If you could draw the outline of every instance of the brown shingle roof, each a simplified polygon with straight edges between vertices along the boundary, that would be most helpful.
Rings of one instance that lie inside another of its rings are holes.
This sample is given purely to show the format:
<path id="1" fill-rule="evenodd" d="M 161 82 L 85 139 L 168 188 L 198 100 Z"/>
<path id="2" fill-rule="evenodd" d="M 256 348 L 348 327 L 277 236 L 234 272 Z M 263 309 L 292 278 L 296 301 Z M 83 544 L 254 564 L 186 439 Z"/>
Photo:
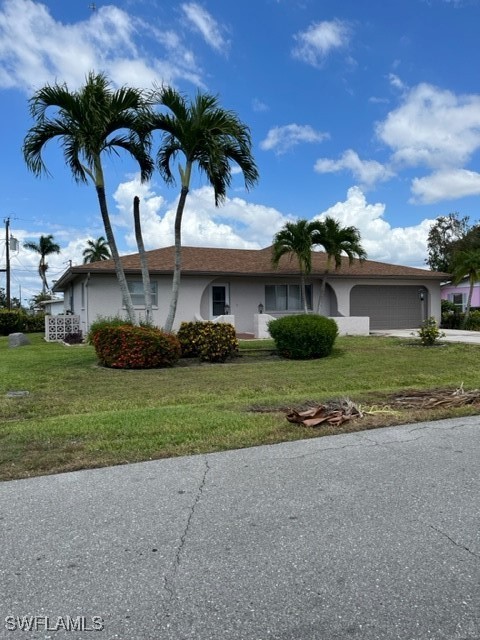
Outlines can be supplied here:
<path id="1" fill-rule="evenodd" d="M 281 260 L 278 268 L 273 267 L 271 261 L 271 246 L 260 250 L 229 249 L 196 247 L 182 247 L 182 274 L 187 275 L 230 275 L 261 276 L 298 275 L 298 264 L 295 258 L 284 256 Z M 410 267 L 366 260 L 360 263 L 356 258 L 350 266 L 346 256 L 339 270 L 331 269 L 329 278 L 349 276 L 368 278 L 378 277 L 446 280 L 448 274 Z M 147 251 L 149 270 L 151 274 L 168 274 L 173 272 L 174 256 L 174 246 Z M 71 267 L 56 284 L 56 290 L 62 290 L 62 287 L 76 275 L 90 272 L 91 274 L 114 273 L 114 262 L 109 260 Z M 138 253 L 122 256 L 122 263 L 126 274 L 140 274 L 140 262 Z M 326 272 L 326 254 L 322 252 L 312 252 L 312 276 L 321 276 Z"/>

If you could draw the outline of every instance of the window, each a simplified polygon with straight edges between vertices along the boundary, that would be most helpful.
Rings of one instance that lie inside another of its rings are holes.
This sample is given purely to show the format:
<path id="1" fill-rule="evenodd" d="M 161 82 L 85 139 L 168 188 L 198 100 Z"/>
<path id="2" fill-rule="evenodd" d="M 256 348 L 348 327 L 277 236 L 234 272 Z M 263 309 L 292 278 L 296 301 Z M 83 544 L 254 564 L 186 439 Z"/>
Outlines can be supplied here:
<path id="1" fill-rule="evenodd" d="M 300 285 L 296 284 L 288 285 L 265 285 L 265 303 L 266 311 L 299 311 L 303 310 L 303 304 Z M 307 308 L 312 310 L 312 285 L 306 285 Z"/>
<path id="2" fill-rule="evenodd" d="M 463 312 L 465 310 L 466 300 L 466 294 L 464 293 L 452 293 L 448 294 L 448 296 L 449 301 L 451 301 L 458 309 L 458 310 Z"/>
<path id="3" fill-rule="evenodd" d="M 139 307 L 144 307 L 145 305 L 144 287 L 142 281 L 128 281 L 128 287 L 131 297 L 133 305 Z M 151 282 L 152 306 L 157 306 L 157 282 Z"/>

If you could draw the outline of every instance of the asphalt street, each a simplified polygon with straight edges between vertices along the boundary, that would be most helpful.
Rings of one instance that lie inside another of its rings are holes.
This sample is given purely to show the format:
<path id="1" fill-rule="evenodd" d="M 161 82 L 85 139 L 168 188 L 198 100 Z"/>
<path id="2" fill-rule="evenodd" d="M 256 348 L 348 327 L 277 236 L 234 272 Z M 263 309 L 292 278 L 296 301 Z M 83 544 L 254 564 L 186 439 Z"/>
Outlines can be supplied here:
<path id="1" fill-rule="evenodd" d="M 1 552 L 0 589 L 1 639 L 87 638 L 134 640 L 479 640 L 480 631 L 480 418 L 473 417 L 397 427 L 228 452 L 171 459 L 8 482 L 0 485 Z"/>

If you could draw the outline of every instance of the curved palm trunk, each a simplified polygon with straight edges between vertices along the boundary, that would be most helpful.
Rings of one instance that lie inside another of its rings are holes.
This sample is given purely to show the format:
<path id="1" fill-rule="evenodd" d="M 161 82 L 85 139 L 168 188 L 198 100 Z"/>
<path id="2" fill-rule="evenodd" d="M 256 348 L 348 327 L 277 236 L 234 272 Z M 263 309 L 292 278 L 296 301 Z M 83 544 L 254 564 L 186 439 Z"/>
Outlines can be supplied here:
<path id="1" fill-rule="evenodd" d="M 130 321 L 134 325 L 138 324 L 136 318 L 135 311 L 132 302 L 125 275 L 116 244 L 108 213 L 108 209 L 106 200 L 105 189 L 103 185 L 96 184 L 96 190 L 107 240 L 109 244 L 113 260 L 114 260 L 116 274 L 119 284 L 122 296 L 123 303 L 126 308 L 127 314 Z"/>
<path id="2" fill-rule="evenodd" d="M 42 293 L 45 295 L 48 289 L 48 284 L 46 276 L 47 266 L 44 261 L 44 260 L 43 256 L 40 260 L 38 271 L 41 279 L 42 281 Z"/>
<path id="3" fill-rule="evenodd" d="M 145 302 L 145 311 L 147 324 L 151 324 L 152 320 L 152 304 L 151 287 L 147 257 L 145 251 L 141 229 L 139 202 L 138 196 L 135 196 L 133 202 L 134 223 L 136 240 L 139 252 L 144 290 Z"/>
<path id="4" fill-rule="evenodd" d="M 181 269 L 181 225 L 185 204 L 189 189 L 187 185 L 182 187 L 176 213 L 174 230 L 175 242 L 175 257 L 174 268 L 171 297 L 169 312 L 164 327 L 165 331 L 170 332 L 172 331 L 177 306 L 180 287 Z"/>

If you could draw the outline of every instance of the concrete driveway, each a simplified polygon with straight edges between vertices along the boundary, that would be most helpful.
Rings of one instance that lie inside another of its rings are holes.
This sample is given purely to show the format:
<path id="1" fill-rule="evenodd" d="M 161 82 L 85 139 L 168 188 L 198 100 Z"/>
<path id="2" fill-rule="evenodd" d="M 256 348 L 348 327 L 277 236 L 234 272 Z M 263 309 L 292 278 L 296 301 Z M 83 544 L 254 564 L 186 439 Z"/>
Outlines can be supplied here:
<path id="1" fill-rule="evenodd" d="M 476 331 L 455 330 L 449 329 L 440 329 L 446 335 L 438 341 L 443 342 L 462 342 L 474 344 L 480 344 L 480 332 Z M 371 335 L 390 336 L 414 339 L 418 339 L 418 329 L 401 329 L 397 330 L 378 330 L 369 332 Z"/>
<path id="2" fill-rule="evenodd" d="M 480 639 L 480 418 L 473 417 L 412 425 L 222 453 L 165 460 L 9 482 L 0 486 L 1 550 L 0 592 L 1 638 L 81 638 L 151 640 L 457 640 Z"/>

